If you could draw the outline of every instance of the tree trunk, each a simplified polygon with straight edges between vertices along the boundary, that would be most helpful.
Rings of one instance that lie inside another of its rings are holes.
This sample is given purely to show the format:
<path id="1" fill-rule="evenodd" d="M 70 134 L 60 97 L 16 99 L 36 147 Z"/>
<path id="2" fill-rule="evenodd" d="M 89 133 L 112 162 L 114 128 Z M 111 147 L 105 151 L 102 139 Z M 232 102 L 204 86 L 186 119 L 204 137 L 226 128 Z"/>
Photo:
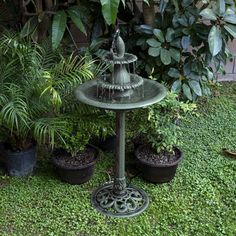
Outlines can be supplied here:
<path id="1" fill-rule="evenodd" d="M 149 5 L 147 4 L 143 1 L 143 11 L 144 23 L 147 25 L 154 26 L 155 20 L 155 5 L 154 0 L 149 0 Z"/>

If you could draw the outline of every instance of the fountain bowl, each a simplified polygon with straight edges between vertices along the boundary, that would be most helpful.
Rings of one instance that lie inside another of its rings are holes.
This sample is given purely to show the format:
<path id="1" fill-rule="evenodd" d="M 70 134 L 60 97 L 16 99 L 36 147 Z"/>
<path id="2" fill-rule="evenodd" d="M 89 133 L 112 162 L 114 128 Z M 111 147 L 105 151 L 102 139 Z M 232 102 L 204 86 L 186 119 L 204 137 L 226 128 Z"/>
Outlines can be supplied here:
<path id="1" fill-rule="evenodd" d="M 143 107 L 151 105 L 162 100 L 166 95 L 166 91 L 165 87 L 161 84 L 155 81 L 148 79 L 143 79 L 143 85 L 138 88 L 134 89 L 132 95 L 129 97 L 124 97 L 117 99 L 109 99 L 108 97 L 98 96 L 98 81 L 94 80 L 88 81 L 78 87 L 75 91 L 75 95 L 77 100 L 88 105 L 109 110 L 129 110 Z"/>

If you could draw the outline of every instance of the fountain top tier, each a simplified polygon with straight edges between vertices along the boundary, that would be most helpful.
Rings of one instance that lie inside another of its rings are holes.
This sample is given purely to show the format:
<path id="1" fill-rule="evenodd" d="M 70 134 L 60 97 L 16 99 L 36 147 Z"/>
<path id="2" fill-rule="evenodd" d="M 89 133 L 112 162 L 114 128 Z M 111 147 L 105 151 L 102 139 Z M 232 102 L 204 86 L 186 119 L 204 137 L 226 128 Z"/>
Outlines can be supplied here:
<path id="1" fill-rule="evenodd" d="M 112 65 L 112 73 L 109 75 L 105 75 L 98 79 L 98 97 L 109 99 L 120 99 L 126 97 L 130 97 L 133 93 L 135 89 L 142 88 L 143 83 L 143 79 L 135 74 L 135 66 L 136 68 L 135 62 L 137 61 L 137 57 L 131 54 L 125 53 L 125 45 L 123 40 L 120 36 L 119 30 L 117 30 L 113 38 L 112 44 L 110 52 L 105 55 L 104 60 L 105 61 Z M 131 74 L 131 69 L 133 70 Z M 132 66 L 129 65 L 132 64 Z"/>
<path id="2" fill-rule="evenodd" d="M 120 36 L 119 29 L 115 34 L 113 38 L 111 49 L 103 58 L 105 62 L 111 64 L 112 70 L 111 74 L 106 74 L 101 76 L 95 80 L 89 81 L 81 85 L 76 91 L 76 96 L 78 100 L 84 103 L 101 108 L 115 110 L 127 110 L 150 105 L 161 100 L 166 94 L 165 88 L 160 84 L 154 81 L 144 79 L 136 74 L 135 72 L 137 57 L 131 54 L 125 53 L 125 45 L 123 40 Z"/>
<path id="3" fill-rule="evenodd" d="M 123 40 L 120 36 L 120 34 L 119 30 L 117 30 L 113 38 L 111 49 L 109 53 L 107 53 L 103 60 L 111 64 L 129 64 L 133 63 L 137 61 L 137 57 L 135 55 L 127 53 L 125 53 L 125 45 Z"/>

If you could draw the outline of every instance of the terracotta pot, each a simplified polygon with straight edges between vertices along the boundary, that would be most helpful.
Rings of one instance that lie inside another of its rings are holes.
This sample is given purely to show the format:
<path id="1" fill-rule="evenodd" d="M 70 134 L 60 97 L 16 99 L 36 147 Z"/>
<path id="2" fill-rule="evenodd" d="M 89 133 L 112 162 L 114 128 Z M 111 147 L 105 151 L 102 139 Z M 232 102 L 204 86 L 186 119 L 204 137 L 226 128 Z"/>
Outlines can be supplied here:
<path id="1" fill-rule="evenodd" d="M 178 158 L 175 162 L 166 164 L 160 164 L 148 163 L 142 159 L 142 154 L 141 156 L 140 150 L 146 145 L 140 145 L 135 151 L 135 155 L 137 163 L 138 166 L 142 173 L 142 177 L 146 180 L 153 183 L 163 183 L 171 181 L 174 177 L 175 176 L 178 165 L 182 160 L 183 159 L 183 155 L 182 151 L 177 148 L 175 148 L 175 153 L 177 153 L 178 157 Z"/>
<path id="2" fill-rule="evenodd" d="M 91 162 L 83 166 L 73 166 L 69 167 L 67 166 L 63 166 L 57 161 L 56 156 L 57 155 L 53 155 L 52 162 L 55 168 L 55 171 L 62 181 L 71 184 L 81 184 L 86 182 L 90 180 L 92 177 L 97 159 L 99 155 L 99 151 L 95 146 L 89 145 L 86 147 L 91 150 L 94 154 L 95 155 L 95 159 Z"/>

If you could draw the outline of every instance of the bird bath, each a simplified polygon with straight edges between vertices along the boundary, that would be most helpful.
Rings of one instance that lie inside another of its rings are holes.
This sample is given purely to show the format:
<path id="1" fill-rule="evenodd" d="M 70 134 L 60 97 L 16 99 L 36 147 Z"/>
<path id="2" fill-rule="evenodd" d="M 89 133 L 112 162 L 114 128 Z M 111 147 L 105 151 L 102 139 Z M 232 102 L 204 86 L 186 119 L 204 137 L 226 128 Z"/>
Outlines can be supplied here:
<path id="1" fill-rule="evenodd" d="M 146 106 L 156 103 L 163 99 L 166 95 L 166 90 L 163 85 L 151 80 L 143 78 L 135 74 L 135 70 L 137 57 L 131 54 L 125 53 L 125 46 L 123 40 L 119 35 L 119 31 L 117 31 L 113 39 L 111 50 L 104 58 L 105 61 L 113 66 L 113 72 L 109 75 L 104 75 L 99 78 L 87 82 L 79 86 L 76 90 L 76 97 L 78 101 L 93 106 L 104 109 L 112 110 L 116 112 L 116 133 L 117 137 L 116 142 L 116 157 L 115 176 L 113 182 L 99 187 L 92 193 L 92 203 L 94 207 L 103 214 L 115 217 L 128 217 L 138 215 L 146 209 L 149 203 L 149 199 L 147 195 L 143 190 L 131 185 L 127 186 L 125 175 L 125 113 L 129 110 Z"/>

